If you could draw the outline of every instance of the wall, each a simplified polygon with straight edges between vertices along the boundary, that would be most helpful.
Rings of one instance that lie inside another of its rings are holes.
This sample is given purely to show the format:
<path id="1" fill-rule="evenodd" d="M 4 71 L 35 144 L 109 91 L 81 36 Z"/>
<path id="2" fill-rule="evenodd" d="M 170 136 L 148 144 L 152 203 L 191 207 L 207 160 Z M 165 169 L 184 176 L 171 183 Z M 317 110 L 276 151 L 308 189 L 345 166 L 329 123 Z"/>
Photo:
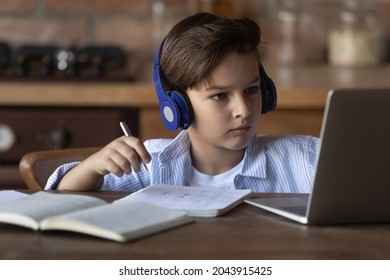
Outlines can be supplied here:
<path id="1" fill-rule="evenodd" d="M 185 0 L 178 1 L 128 0 L 65 0 L 0 0 L 0 39 L 5 40 L 13 44 L 38 43 L 53 43 L 67 45 L 73 44 L 77 45 L 91 43 L 114 43 L 119 44 L 128 49 L 140 51 L 153 46 L 153 3 L 163 2 L 169 11 L 169 15 L 173 20 L 177 20 L 192 13 L 197 11 L 203 1 Z M 251 5 L 258 5 L 261 1 L 234 1 L 241 4 L 246 2 L 244 6 Z"/>
<path id="2" fill-rule="evenodd" d="M 152 0 L 81 0 L 0 0 L 0 42 L 4 42 L 15 48 L 21 45 L 36 44 L 43 45 L 58 45 L 65 48 L 74 46 L 81 47 L 89 44 L 100 45 L 117 45 L 123 48 L 132 58 L 131 68 L 136 70 L 141 79 L 149 79 L 148 74 L 144 78 L 144 72 L 142 65 L 145 60 L 150 60 L 161 39 L 175 22 L 188 15 L 198 11 L 210 9 L 203 0 L 196 1 L 190 0 L 175 1 L 171 0 L 160 1 Z M 248 0 L 241 0 L 232 5 L 240 8 L 235 10 L 242 12 L 244 8 L 254 11 L 253 7 L 258 7 L 263 1 Z M 165 10 L 161 14 L 161 3 L 164 4 Z M 227 1 L 216 1 L 223 3 L 218 7 L 223 7 Z"/>
<path id="3" fill-rule="evenodd" d="M 262 40 L 266 46 L 266 55 L 277 62 L 287 63 L 326 62 L 326 30 L 331 22 L 335 22 L 332 13 L 346 3 L 352 1 L 326 0 L 311 1 L 277 0 L 185 0 L 178 1 L 170 0 L 66 0 L 0 0 L 0 42 L 6 42 L 14 48 L 21 45 L 30 44 L 54 44 L 65 48 L 73 46 L 80 47 L 90 44 L 99 45 L 117 45 L 123 48 L 131 58 L 132 63 L 128 65 L 129 71 L 135 72 L 138 79 L 145 80 L 150 80 L 150 63 L 154 52 L 163 37 L 173 24 L 182 18 L 198 11 L 211 11 L 231 15 L 247 15 L 260 23 L 262 30 Z M 288 29 L 285 12 L 281 24 L 278 11 L 291 8 L 300 10 L 299 16 L 304 17 L 303 31 L 295 25 L 293 31 L 286 35 L 280 35 L 280 29 L 285 24 Z M 388 41 L 388 20 L 390 0 L 353 0 L 371 3 L 379 3 L 380 17 L 386 21 L 380 22 L 381 26 L 385 26 L 384 30 Z M 293 36 L 293 40 L 287 41 L 279 36 Z M 313 22 L 320 26 L 315 31 Z M 312 22 L 306 23 L 311 18 Z"/>

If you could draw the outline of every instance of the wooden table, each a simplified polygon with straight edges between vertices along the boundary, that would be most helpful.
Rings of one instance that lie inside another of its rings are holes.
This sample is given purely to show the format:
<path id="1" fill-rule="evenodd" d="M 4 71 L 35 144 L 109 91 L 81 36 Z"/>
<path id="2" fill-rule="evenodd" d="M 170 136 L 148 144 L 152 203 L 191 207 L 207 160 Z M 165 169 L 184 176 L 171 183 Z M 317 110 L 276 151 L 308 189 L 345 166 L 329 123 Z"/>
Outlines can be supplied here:
<path id="1" fill-rule="evenodd" d="M 195 223 L 187 225 L 124 244 L 75 233 L 59 232 L 36 232 L 20 227 L 0 224 L 0 259 L 142 259 L 146 260 L 159 259 L 180 259 L 184 260 L 197 259 L 203 260 L 208 259 L 296 259 L 300 260 L 313 259 L 354 259 L 390 259 L 390 224 L 366 225 L 331 226 L 307 226 L 298 224 L 244 203 L 221 217 L 213 218 L 198 218 Z M 87 194 L 99 196 L 111 201 L 127 194 L 123 192 L 96 192 Z M 256 196 L 266 196 L 271 194 L 256 194 Z"/>

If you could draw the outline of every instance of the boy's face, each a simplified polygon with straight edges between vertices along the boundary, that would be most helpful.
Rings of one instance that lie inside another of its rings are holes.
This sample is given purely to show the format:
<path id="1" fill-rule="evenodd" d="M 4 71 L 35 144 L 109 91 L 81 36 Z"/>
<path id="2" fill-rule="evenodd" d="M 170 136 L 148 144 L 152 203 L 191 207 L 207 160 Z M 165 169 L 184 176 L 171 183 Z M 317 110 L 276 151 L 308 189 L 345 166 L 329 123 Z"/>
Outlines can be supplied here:
<path id="1" fill-rule="evenodd" d="M 211 74 L 207 81 L 201 83 L 195 88 L 188 90 L 187 93 L 192 104 L 194 115 L 194 120 L 188 131 L 190 135 L 193 145 L 199 144 L 203 149 L 212 148 L 217 148 L 226 150 L 240 150 L 246 147 L 255 133 L 261 114 L 262 100 L 260 86 L 260 78 L 259 74 L 257 54 L 253 52 L 254 53 L 242 54 L 231 53 L 219 64 Z"/>

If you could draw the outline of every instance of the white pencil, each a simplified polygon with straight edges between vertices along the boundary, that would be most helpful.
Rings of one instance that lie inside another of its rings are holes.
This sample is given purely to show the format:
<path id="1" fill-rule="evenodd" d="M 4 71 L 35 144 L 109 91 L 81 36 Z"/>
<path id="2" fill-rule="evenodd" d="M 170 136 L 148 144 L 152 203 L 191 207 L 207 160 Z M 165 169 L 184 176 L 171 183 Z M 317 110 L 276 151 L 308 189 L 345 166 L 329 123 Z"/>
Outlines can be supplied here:
<path id="1" fill-rule="evenodd" d="M 132 135 L 131 131 L 126 122 L 122 121 L 120 123 L 120 127 L 121 127 L 123 132 L 125 136 L 133 136 L 133 133 Z M 140 160 L 141 162 L 147 172 L 148 172 L 148 169 L 145 163 L 142 162 L 140 158 Z"/>

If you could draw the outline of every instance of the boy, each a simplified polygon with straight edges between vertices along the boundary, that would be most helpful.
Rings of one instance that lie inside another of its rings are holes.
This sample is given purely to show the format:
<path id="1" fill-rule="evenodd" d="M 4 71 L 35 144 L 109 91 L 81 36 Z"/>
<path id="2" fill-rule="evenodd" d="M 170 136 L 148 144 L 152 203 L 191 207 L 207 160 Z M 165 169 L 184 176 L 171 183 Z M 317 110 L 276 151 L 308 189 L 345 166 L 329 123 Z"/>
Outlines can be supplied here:
<path id="1" fill-rule="evenodd" d="M 125 190 L 134 191 L 156 183 L 184 186 L 201 186 L 243 189 L 248 188 L 256 192 L 310 192 L 311 184 L 314 174 L 319 139 L 309 136 L 288 136 L 282 137 L 256 136 L 256 128 L 263 113 L 274 109 L 276 102 L 276 90 L 268 88 L 273 86 L 261 65 L 258 49 L 260 41 L 260 30 L 257 24 L 249 19 L 232 19 L 207 13 L 200 13 L 189 17 L 176 24 L 168 34 L 156 56 L 154 74 L 155 85 L 160 104 L 163 121 L 169 129 L 183 129 L 174 140 L 148 140 L 143 144 L 139 139 L 129 136 L 120 137 L 80 163 L 67 164 L 58 168 L 48 181 L 45 189 L 76 190 Z M 148 163 L 148 170 L 141 168 L 141 163 Z"/>

